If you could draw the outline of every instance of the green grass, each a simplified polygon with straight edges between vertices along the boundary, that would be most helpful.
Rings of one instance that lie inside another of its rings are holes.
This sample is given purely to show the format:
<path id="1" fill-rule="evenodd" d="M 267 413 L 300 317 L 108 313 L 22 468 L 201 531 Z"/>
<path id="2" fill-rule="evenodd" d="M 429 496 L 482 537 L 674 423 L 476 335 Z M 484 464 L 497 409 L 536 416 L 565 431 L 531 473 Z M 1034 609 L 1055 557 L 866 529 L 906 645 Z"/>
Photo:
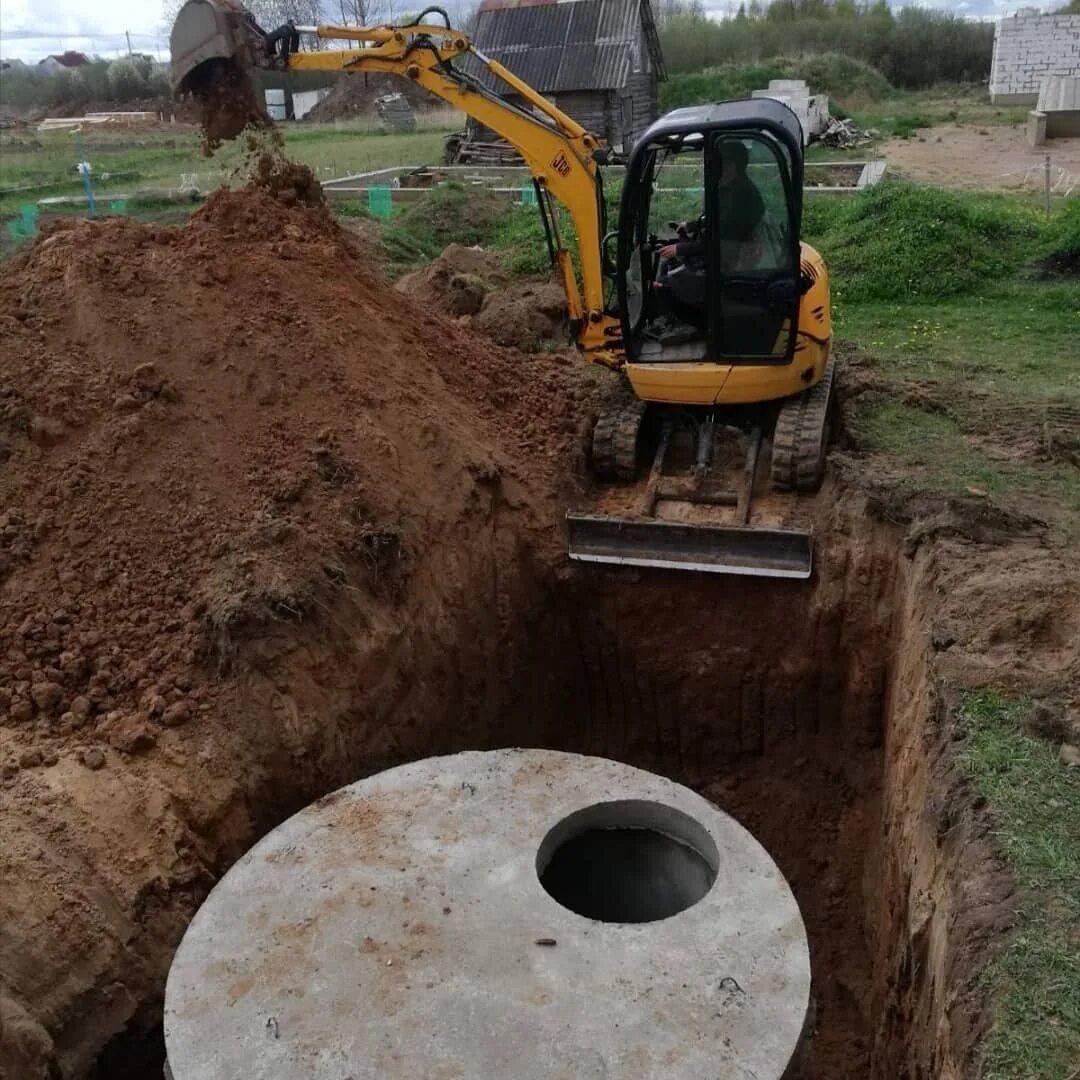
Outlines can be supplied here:
<path id="1" fill-rule="evenodd" d="M 877 130 L 883 137 L 893 135 L 908 137 L 920 128 L 927 128 L 940 124 L 953 123 L 968 126 L 987 126 L 1024 123 L 1028 109 L 1024 107 L 993 105 L 984 86 L 966 86 L 941 86 L 919 91 L 898 91 L 888 97 L 877 100 L 869 99 L 852 107 L 851 117 L 861 128 Z"/>
<path id="2" fill-rule="evenodd" d="M 804 78 L 814 93 L 828 93 L 836 97 L 875 101 L 896 95 L 895 90 L 879 71 L 865 63 L 836 53 L 825 53 L 793 58 L 776 58 L 760 63 L 722 65 L 691 73 L 673 74 L 661 89 L 661 107 L 663 111 L 681 106 L 714 102 L 735 98 L 749 97 L 752 91 L 766 88 L 772 79 Z"/>
<path id="3" fill-rule="evenodd" d="M 975 488 L 997 497 L 1033 496 L 1057 502 L 1067 534 L 1080 537 L 1080 473 L 1068 456 L 1080 448 L 1076 417 L 1080 419 L 1080 278 L 1063 276 L 1043 281 L 1033 271 L 1049 254 L 1072 245 L 1075 222 L 1071 207 L 1048 218 L 1029 199 L 976 195 L 892 182 L 848 200 L 814 200 L 807 204 L 804 234 L 822 253 L 831 272 L 835 335 L 860 345 L 894 389 L 862 400 L 851 418 L 852 434 L 863 447 L 889 456 L 903 468 L 897 494 L 925 491 L 953 495 Z M 1047 460 L 1040 434 L 1048 405 L 1057 410 L 1051 424 L 1053 454 Z"/>
<path id="4" fill-rule="evenodd" d="M 176 132 L 132 133 L 95 133 L 82 137 L 58 133 L 34 136 L 38 145 L 27 149 L 25 138 L 0 137 L 0 189 L 24 185 L 47 185 L 47 191 L 0 194 L 0 214 L 16 213 L 19 206 L 47 195 L 80 193 L 82 185 L 73 168 L 82 155 L 93 164 L 95 190 L 104 198 L 136 188 L 166 188 L 179 186 L 182 175 L 196 175 L 198 186 L 205 191 L 244 180 L 243 150 L 236 144 L 227 144 L 211 159 L 200 156 L 197 132 L 180 128 Z M 432 164 L 441 161 L 443 131 L 427 130 L 406 134 L 381 134 L 356 121 L 338 125 L 295 125 L 284 128 L 287 152 L 292 159 L 312 167 L 321 179 L 406 164 Z M 105 175 L 135 172 L 139 178 L 108 179 Z"/>
<path id="5" fill-rule="evenodd" d="M 990 104 L 986 88 L 980 85 L 945 85 L 911 92 L 894 88 L 876 69 L 855 59 L 834 53 L 823 53 L 790 59 L 776 58 L 749 64 L 726 64 L 687 74 L 675 74 L 662 89 L 662 109 L 749 96 L 751 91 L 765 88 L 773 78 L 805 78 L 812 92 L 830 94 L 830 110 L 834 116 L 853 119 L 860 128 L 876 131 L 878 141 L 891 137 L 912 138 L 919 130 L 947 123 L 975 126 L 1024 123 L 1027 109 Z M 864 158 L 873 147 L 862 147 L 847 152 L 811 146 L 808 158 Z"/>
<path id="6" fill-rule="evenodd" d="M 901 296 L 891 301 L 839 301 L 833 305 L 838 336 L 861 344 L 887 372 L 902 378 L 928 379 L 941 384 L 959 401 L 997 395 L 1024 405 L 1050 400 L 1080 406 L 1080 284 L 1064 282 L 1007 281 L 993 283 L 973 294 L 913 305 Z"/>
<path id="7" fill-rule="evenodd" d="M 1034 204 L 998 196 L 974 196 L 887 179 L 862 195 L 844 200 L 808 200 L 804 220 L 804 236 L 824 251 L 831 268 L 838 300 L 935 299 L 972 292 L 986 283 L 1009 276 L 1036 255 L 1047 223 Z"/>
<path id="8" fill-rule="evenodd" d="M 1055 499 L 1068 516 L 1080 515 L 1080 471 L 1067 463 L 1020 461 L 988 456 L 981 444 L 981 435 L 970 431 L 971 421 L 964 408 L 933 411 L 898 402 L 877 403 L 861 410 L 851 423 L 852 433 L 861 446 L 887 455 L 904 470 L 893 484 L 896 494 L 912 494 L 918 491 L 957 496 L 976 490 L 992 497 L 1027 492 Z M 1003 410 L 989 423 L 1018 423 L 1021 419 Z M 1026 419 L 1037 424 L 1037 415 Z"/>
<path id="9" fill-rule="evenodd" d="M 966 736 L 960 760 L 979 793 L 986 799 L 996 839 L 1020 887 L 1015 930 L 1005 950 L 993 960 L 984 977 L 996 1005 L 994 1024 L 985 1050 L 983 1080 L 1074 1080 L 1080 1061 L 1080 773 L 1063 765 L 1055 745 L 1023 735 L 1020 725 L 1029 708 L 1029 702 L 1008 699 L 990 690 L 967 696 L 959 715 Z"/>

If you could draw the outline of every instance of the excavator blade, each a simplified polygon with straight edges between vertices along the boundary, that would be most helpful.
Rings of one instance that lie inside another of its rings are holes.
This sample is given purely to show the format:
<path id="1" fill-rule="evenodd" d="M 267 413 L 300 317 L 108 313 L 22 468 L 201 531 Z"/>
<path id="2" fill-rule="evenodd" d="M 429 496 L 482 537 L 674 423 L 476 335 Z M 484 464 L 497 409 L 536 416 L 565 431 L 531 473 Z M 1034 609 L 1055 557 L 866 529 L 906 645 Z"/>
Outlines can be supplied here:
<path id="1" fill-rule="evenodd" d="M 609 564 L 678 569 L 702 572 L 805 580 L 811 577 L 813 546 L 811 533 L 801 531 L 747 526 L 722 526 L 673 521 L 654 518 L 625 518 L 571 513 L 567 514 L 570 559 Z"/>
<path id="2" fill-rule="evenodd" d="M 206 72 L 221 63 L 232 65 L 246 75 L 255 64 L 260 42 L 257 29 L 250 14 L 234 0 L 188 0 L 180 10 L 171 30 L 170 41 L 171 60 L 170 83 L 174 94 L 190 91 L 197 95 Z"/>

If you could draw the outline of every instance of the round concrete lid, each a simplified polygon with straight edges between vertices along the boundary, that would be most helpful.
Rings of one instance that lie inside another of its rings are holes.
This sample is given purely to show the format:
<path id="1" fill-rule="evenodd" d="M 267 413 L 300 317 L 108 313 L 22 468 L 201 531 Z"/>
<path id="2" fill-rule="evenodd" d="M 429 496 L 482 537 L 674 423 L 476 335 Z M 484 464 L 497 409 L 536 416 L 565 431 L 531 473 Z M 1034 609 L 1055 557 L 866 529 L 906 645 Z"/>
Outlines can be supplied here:
<path id="1" fill-rule="evenodd" d="M 173 962 L 165 992 L 165 1038 L 174 1080 L 248 1077 L 325 1080 L 541 1080 L 703 1080 L 782 1077 L 800 1044 L 810 995 L 809 953 L 803 922 L 791 891 L 767 852 L 742 826 L 694 793 L 666 779 L 613 761 L 548 751 L 508 750 L 426 759 L 357 782 L 317 801 L 267 835 L 226 874 L 193 919 Z M 551 830 L 577 811 L 612 802 L 656 805 L 657 814 L 686 815 L 702 827 L 717 878 L 700 901 L 668 918 L 640 923 L 599 922 L 571 912 L 550 896 L 538 879 L 537 854 Z"/>

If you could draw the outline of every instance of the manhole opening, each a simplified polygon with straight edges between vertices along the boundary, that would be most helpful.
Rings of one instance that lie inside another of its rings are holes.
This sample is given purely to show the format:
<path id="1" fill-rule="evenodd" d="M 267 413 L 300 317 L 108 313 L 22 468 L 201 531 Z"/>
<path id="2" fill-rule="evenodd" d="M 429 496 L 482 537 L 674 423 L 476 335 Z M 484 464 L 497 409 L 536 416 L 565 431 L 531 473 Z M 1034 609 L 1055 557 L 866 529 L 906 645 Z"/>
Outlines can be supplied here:
<path id="1" fill-rule="evenodd" d="M 706 829 L 689 815 L 666 805 L 647 801 L 625 800 L 596 804 L 564 818 L 547 834 L 539 849 L 536 862 L 538 877 L 546 892 L 562 906 L 585 918 L 614 923 L 644 923 L 669 918 L 697 904 L 709 891 L 717 877 L 719 858 L 716 846 Z"/>

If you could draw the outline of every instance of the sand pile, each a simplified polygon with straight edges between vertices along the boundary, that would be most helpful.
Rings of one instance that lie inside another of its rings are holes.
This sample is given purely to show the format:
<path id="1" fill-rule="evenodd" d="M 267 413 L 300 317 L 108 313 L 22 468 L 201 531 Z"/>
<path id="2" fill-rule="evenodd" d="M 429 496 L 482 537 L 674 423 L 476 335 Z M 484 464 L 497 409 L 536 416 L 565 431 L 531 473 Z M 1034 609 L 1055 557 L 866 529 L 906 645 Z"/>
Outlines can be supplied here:
<path id="1" fill-rule="evenodd" d="M 152 1021 L 172 947 L 215 875 L 250 842 L 257 825 L 408 745 L 410 719 L 459 695 L 464 716 L 482 714 L 468 704 L 488 658 L 449 663 L 450 643 L 470 638 L 458 621 L 474 618 L 477 576 L 492 582 L 491 618 L 512 606 L 500 592 L 498 566 L 521 547 L 558 550 L 560 504 L 552 495 L 571 473 L 592 404 L 575 366 L 500 350 L 395 294 L 369 273 L 364 249 L 333 222 L 302 170 L 236 192 L 218 191 L 184 228 L 159 228 L 122 219 L 60 222 L 0 273 L 0 325 L 5 341 L 0 382 L 0 749 L 6 829 L 0 860 L 0 1062 L 13 1076 L 82 1075 L 112 1035 Z"/>

